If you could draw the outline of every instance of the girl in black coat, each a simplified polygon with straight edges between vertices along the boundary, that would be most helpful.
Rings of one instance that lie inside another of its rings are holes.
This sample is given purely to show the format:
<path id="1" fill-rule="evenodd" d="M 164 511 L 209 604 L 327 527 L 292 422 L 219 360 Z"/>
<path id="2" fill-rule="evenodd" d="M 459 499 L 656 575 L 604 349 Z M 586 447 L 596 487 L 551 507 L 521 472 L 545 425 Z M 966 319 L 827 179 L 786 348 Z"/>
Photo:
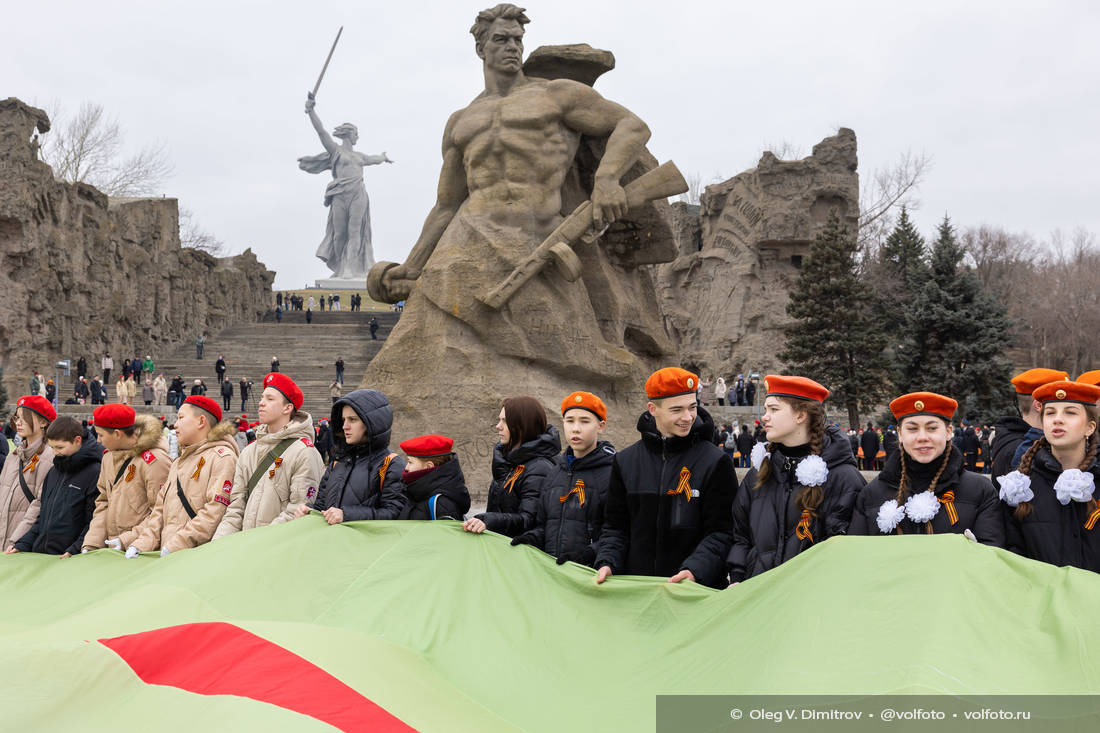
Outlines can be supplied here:
<path id="1" fill-rule="evenodd" d="M 555 557 L 559 565 L 569 561 L 591 566 L 595 561 L 598 541 L 601 533 L 611 471 L 616 451 L 610 443 L 599 438 L 606 428 L 606 406 L 597 396 L 586 392 L 574 392 L 562 402 L 563 428 L 568 445 L 564 453 L 558 456 L 553 469 L 546 479 L 538 506 L 535 527 L 512 539 L 512 545 L 530 544 Z"/>
<path id="2" fill-rule="evenodd" d="M 1032 396 L 1042 404 L 1043 437 L 1035 442 L 1024 455 L 1016 471 L 1000 477 L 1000 496 L 1007 508 L 1008 548 L 1026 557 L 1060 566 L 1073 566 L 1100 573 L 1100 510 L 1095 493 L 1100 470 L 1097 460 L 1097 427 L 1100 414 L 1096 403 L 1100 396 L 1100 388 L 1075 382 L 1061 381 L 1042 386 Z"/>
<path id="3" fill-rule="evenodd" d="M 849 535 L 920 534 L 969 533 L 970 538 L 987 545 L 1004 547 L 1004 521 L 993 485 L 978 474 L 965 470 L 962 452 L 953 445 L 950 422 L 957 408 L 956 400 L 929 392 L 918 392 L 899 397 L 890 403 L 890 409 L 897 420 L 900 449 L 890 455 L 883 471 L 859 494 L 849 530 Z"/>
<path id="4" fill-rule="evenodd" d="M 462 521 L 470 506 L 470 498 L 458 459 L 453 450 L 453 439 L 439 435 L 426 435 L 404 441 L 399 445 L 406 455 L 407 464 L 402 476 L 409 503 L 400 518 L 415 520 L 429 520 L 446 519 Z"/>
<path id="5" fill-rule="evenodd" d="M 492 467 L 493 479 L 490 486 L 486 512 L 466 520 L 463 525 L 466 532 L 481 533 L 487 529 L 511 537 L 518 535 L 534 526 L 543 483 L 552 468 L 561 449 L 558 431 L 547 423 L 543 406 L 535 398 L 527 396 L 505 398 L 496 427 L 500 441 L 494 448 Z"/>
<path id="6" fill-rule="evenodd" d="M 766 394 L 762 422 L 769 442 L 757 444 L 753 450 L 753 468 L 746 477 L 733 505 L 733 543 L 727 562 L 731 584 L 735 584 L 778 566 L 803 551 L 833 536 L 846 534 L 857 492 L 865 485 L 846 437 L 836 425 L 826 428 L 823 401 L 830 393 L 822 385 L 802 377 L 783 377 L 771 375 L 765 379 Z"/>

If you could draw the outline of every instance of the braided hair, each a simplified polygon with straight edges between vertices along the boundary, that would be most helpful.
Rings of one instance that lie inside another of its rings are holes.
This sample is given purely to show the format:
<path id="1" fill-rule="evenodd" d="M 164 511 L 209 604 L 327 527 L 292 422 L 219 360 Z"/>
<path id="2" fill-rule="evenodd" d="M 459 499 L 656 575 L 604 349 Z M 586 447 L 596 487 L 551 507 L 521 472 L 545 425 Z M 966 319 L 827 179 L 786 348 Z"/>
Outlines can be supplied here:
<path id="1" fill-rule="evenodd" d="M 904 506 L 910 496 L 910 478 L 908 474 L 906 451 L 902 448 L 899 452 L 900 474 L 898 489 L 895 499 L 899 506 Z M 953 447 L 949 438 L 939 468 L 933 477 L 927 490 L 935 493 L 935 488 L 946 469 L 951 457 Z M 931 522 L 926 522 L 926 534 L 933 534 Z M 899 524 L 896 529 L 896 534 L 904 534 Z M 901 423 L 898 427 L 900 432 Z"/>
<path id="2" fill-rule="evenodd" d="M 819 402 L 783 396 L 774 397 L 791 406 L 795 414 L 806 414 L 808 418 L 810 454 L 821 456 L 825 432 L 825 413 L 823 405 Z M 798 511 L 808 511 L 812 517 L 817 518 L 816 511 L 824 496 L 824 487 L 819 485 L 803 487 L 794 498 Z M 765 460 L 758 470 L 754 491 L 764 485 L 771 477 L 772 469 L 770 460 Z"/>

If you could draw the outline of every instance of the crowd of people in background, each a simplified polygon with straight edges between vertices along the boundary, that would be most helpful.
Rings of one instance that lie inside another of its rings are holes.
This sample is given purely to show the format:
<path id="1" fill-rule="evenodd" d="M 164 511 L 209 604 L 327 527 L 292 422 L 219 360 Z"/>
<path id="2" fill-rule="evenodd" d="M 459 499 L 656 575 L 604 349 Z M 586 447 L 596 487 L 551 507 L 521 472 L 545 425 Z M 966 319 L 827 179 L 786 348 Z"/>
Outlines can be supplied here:
<path id="1" fill-rule="evenodd" d="M 293 293 L 287 294 L 279 291 L 275 297 L 276 309 L 284 311 L 304 311 L 311 312 L 315 310 L 326 311 L 342 311 L 341 294 L 337 293 L 331 293 L 327 295 L 321 295 L 318 300 L 313 294 L 307 298 Z M 360 293 L 351 293 L 349 297 L 350 312 L 361 312 L 363 299 Z"/>

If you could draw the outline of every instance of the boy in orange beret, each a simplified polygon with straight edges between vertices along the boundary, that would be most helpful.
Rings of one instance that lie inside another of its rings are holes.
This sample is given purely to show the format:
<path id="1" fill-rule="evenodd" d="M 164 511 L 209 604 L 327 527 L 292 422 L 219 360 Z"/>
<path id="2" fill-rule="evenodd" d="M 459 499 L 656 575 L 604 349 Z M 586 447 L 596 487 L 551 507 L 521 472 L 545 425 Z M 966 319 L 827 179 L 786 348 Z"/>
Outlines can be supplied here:
<path id="1" fill-rule="evenodd" d="M 409 502 L 401 514 L 401 519 L 422 520 L 448 519 L 462 521 L 470 506 L 470 497 L 457 456 L 453 451 L 453 440 L 443 435 L 424 435 L 401 442 L 399 447 L 406 455 L 406 466 L 402 474 Z"/>
<path id="2" fill-rule="evenodd" d="M 1041 406 L 1032 396 L 1037 389 L 1048 383 L 1068 379 L 1068 374 L 1062 371 L 1044 368 L 1032 368 L 1012 377 L 1011 382 L 1015 389 L 1019 416 L 1009 416 L 1001 418 L 995 426 L 994 440 L 991 445 L 994 482 L 996 484 L 998 476 L 1006 474 L 1018 465 L 1024 452 L 1037 440 L 1042 437 Z"/>
<path id="3" fill-rule="evenodd" d="M 690 580 L 716 588 L 728 587 L 726 561 L 732 542 L 732 504 L 739 485 L 731 458 L 712 442 L 715 431 L 711 416 L 697 404 L 698 375 L 673 366 L 653 373 L 644 385 L 649 401 L 637 424 L 641 439 L 615 456 L 612 467 L 606 511 L 595 563 L 598 584 L 614 574 L 665 576 L 671 582 Z"/>
<path id="4" fill-rule="evenodd" d="M 615 450 L 611 443 L 598 439 L 606 428 L 607 408 L 600 398 L 588 392 L 573 392 L 560 403 L 563 422 L 562 434 L 568 444 L 565 451 L 560 455 L 544 481 L 534 528 L 514 538 L 511 545 L 530 544 L 555 557 L 559 565 L 569 561 L 591 566 L 594 561 L 603 523 L 603 517 Z"/>

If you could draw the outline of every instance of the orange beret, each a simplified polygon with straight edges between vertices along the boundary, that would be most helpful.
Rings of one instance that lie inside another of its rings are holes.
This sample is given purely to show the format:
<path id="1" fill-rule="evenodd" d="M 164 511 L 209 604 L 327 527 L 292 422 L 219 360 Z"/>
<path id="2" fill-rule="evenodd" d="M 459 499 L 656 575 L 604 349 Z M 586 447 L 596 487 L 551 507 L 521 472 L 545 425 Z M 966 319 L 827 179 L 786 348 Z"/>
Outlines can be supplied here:
<path id="1" fill-rule="evenodd" d="M 948 421 L 952 420 L 958 407 L 956 400 L 932 392 L 917 392 L 901 396 L 890 402 L 889 407 L 896 420 L 900 421 L 906 417 L 921 415 L 931 415 L 940 417 Z"/>
<path id="2" fill-rule="evenodd" d="M 586 410 L 597 416 L 601 421 L 606 420 L 606 407 L 603 401 L 593 393 L 579 391 L 571 394 L 562 401 L 561 406 L 561 414 L 564 416 L 568 410 L 576 408 Z"/>
<path id="3" fill-rule="evenodd" d="M 830 395 L 829 390 L 815 381 L 804 377 L 790 376 L 768 375 L 764 381 L 765 396 L 784 396 L 813 401 L 821 403 Z"/>
<path id="4" fill-rule="evenodd" d="M 222 418 L 222 409 L 214 400 L 203 395 L 191 395 L 184 400 L 184 404 L 189 404 L 199 408 L 211 414 L 215 418 L 215 422 L 220 422 Z"/>
<path id="5" fill-rule="evenodd" d="M 696 393 L 699 383 L 698 376 L 687 370 L 676 367 L 666 367 L 655 372 L 646 380 L 645 389 L 647 396 L 651 399 L 660 399 Z"/>
<path id="6" fill-rule="evenodd" d="M 1073 402 L 1085 404 L 1096 404 L 1100 398 L 1100 387 L 1073 381 L 1062 380 L 1043 385 L 1034 392 L 1033 398 L 1043 404 L 1054 401 L 1061 402 Z"/>
<path id="7" fill-rule="evenodd" d="M 1081 374 L 1075 381 L 1082 383 L 1096 386 L 1100 386 L 1100 370 L 1091 370 Z"/>
<path id="8" fill-rule="evenodd" d="M 44 397 L 40 395 L 31 395 L 20 397 L 17 401 L 17 407 L 24 407 L 38 414 L 50 422 L 54 421 L 57 416 L 56 410 L 50 402 Z"/>
<path id="9" fill-rule="evenodd" d="M 453 440 L 446 436 L 431 434 L 405 440 L 399 444 L 401 449 L 406 455 L 424 458 L 438 457 L 452 454 Z"/>
<path id="10" fill-rule="evenodd" d="M 1033 368 L 1015 376 L 1010 381 L 1015 387 L 1018 395 L 1033 395 L 1036 389 L 1051 382 L 1068 380 L 1068 374 L 1063 371 L 1041 368 Z"/>
<path id="11" fill-rule="evenodd" d="M 262 383 L 264 388 L 271 387 L 279 392 L 293 405 L 295 409 L 301 409 L 304 399 L 302 391 L 291 378 L 282 373 L 276 372 L 272 372 L 265 376 Z"/>
<path id="12" fill-rule="evenodd" d="M 93 421 L 96 426 L 108 429 L 126 429 L 134 426 L 136 414 L 132 407 L 122 404 L 108 404 L 97 407 L 93 412 Z"/>

